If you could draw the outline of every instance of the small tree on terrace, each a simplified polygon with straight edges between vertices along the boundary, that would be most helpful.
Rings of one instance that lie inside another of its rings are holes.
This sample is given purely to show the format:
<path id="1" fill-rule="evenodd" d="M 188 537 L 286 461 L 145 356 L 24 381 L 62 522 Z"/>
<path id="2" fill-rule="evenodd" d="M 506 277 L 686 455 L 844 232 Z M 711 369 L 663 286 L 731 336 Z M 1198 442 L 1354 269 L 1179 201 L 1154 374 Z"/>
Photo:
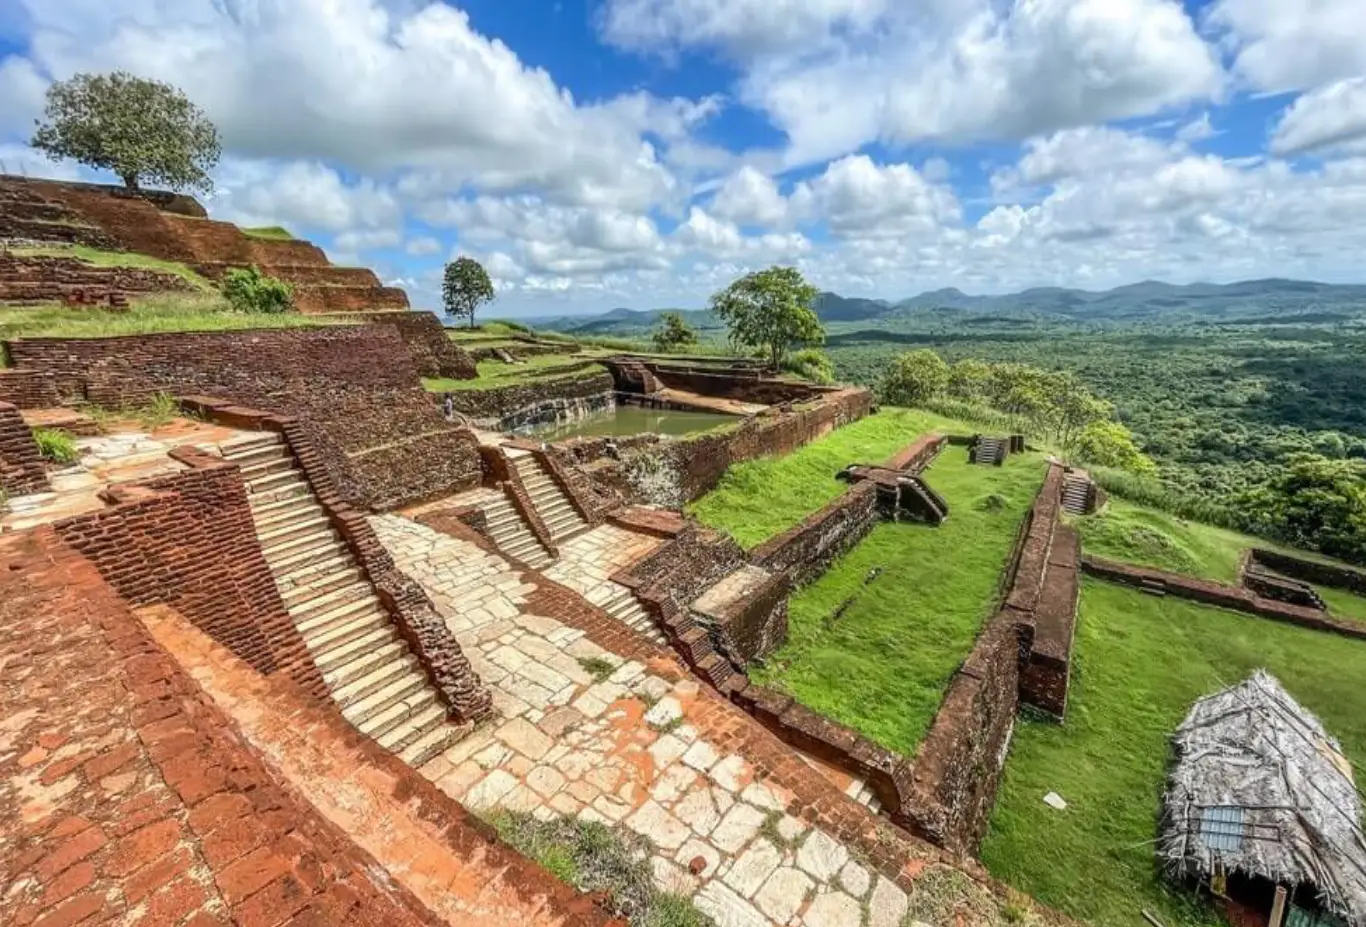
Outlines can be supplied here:
<path id="1" fill-rule="evenodd" d="M 653 342 L 656 350 L 664 353 L 695 345 L 698 340 L 696 333 L 677 312 L 665 312 L 660 317 L 660 328 L 653 333 Z"/>
<path id="2" fill-rule="evenodd" d="M 40 122 L 31 144 L 54 160 L 71 158 L 94 168 L 111 170 L 133 191 L 145 183 L 206 192 L 213 190 L 209 172 L 217 163 L 222 151 L 218 131 L 205 114 L 178 89 L 166 83 L 138 78 L 124 71 L 105 75 L 79 74 L 69 80 L 52 84 L 47 93 L 45 120 Z"/>
<path id="3" fill-rule="evenodd" d="M 898 405 L 912 406 L 921 404 L 939 395 L 949 383 L 950 368 L 937 353 L 929 349 L 922 349 L 901 354 L 892 364 L 885 376 L 882 385 L 882 395 L 887 402 Z"/>
<path id="4" fill-rule="evenodd" d="M 492 301 L 496 294 L 492 283 L 486 271 L 478 261 L 470 257 L 462 256 L 446 265 L 443 283 L 443 300 L 446 313 L 454 318 L 468 317 L 470 329 L 474 328 L 475 313 L 480 305 Z"/>
<path id="5" fill-rule="evenodd" d="M 711 308 L 728 326 L 732 343 L 753 349 L 763 349 L 772 368 L 779 369 L 787 353 L 794 345 L 823 343 L 825 333 L 812 306 L 819 293 L 817 288 L 807 283 L 796 268 L 774 267 L 740 278 L 711 298 Z"/>

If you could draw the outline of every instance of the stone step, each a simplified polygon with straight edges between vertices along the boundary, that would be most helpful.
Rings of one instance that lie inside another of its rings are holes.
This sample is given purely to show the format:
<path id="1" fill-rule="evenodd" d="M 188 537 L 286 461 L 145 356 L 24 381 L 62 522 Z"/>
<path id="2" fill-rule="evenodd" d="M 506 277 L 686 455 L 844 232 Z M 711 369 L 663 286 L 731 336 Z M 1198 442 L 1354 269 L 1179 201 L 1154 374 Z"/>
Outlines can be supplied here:
<path id="1" fill-rule="evenodd" d="M 295 463 L 292 456 L 281 456 L 275 459 L 264 461 L 240 468 L 241 475 L 244 481 L 249 483 L 268 475 L 294 469 Z"/>
<path id="2" fill-rule="evenodd" d="M 287 575 L 294 570 L 308 565 L 316 560 L 320 561 L 343 557 L 349 559 L 350 555 L 342 541 L 333 532 L 323 540 L 316 542 L 316 546 L 297 548 L 286 556 L 273 559 L 268 556 L 267 561 L 275 573 Z"/>
<path id="3" fill-rule="evenodd" d="M 332 556 L 321 558 L 317 562 L 301 564 L 288 572 L 272 569 L 277 585 L 288 605 L 290 601 L 297 601 L 297 594 L 303 591 L 316 589 L 321 583 L 349 570 L 354 571 L 353 575 L 358 579 L 361 575 L 355 563 L 346 550 L 337 550 Z"/>
<path id="4" fill-rule="evenodd" d="M 295 625 L 306 641 L 325 633 L 327 629 L 343 626 L 357 616 L 382 611 L 378 598 L 367 590 L 367 594 L 349 601 L 343 601 L 329 607 L 313 611 L 306 619 L 295 618 Z"/>
<path id="5" fill-rule="evenodd" d="M 223 459 L 233 463 L 244 469 L 265 462 L 284 459 L 292 459 L 292 454 L 286 446 L 279 442 L 245 451 L 224 452 Z"/>
<path id="6" fill-rule="evenodd" d="M 343 716 L 354 723 L 359 724 L 382 713 L 391 706 L 404 703 L 407 698 L 417 695 L 429 686 L 424 672 L 411 670 L 393 678 L 364 697 L 343 708 Z"/>
<path id="7" fill-rule="evenodd" d="M 306 583 L 292 587 L 280 593 L 287 611 L 295 614 L 305 611 L 313 604 L 323 599 L 330 593 L 357 585 L 368 589 L 369 585 L 363 581 L 362 573 L 357 567 L 353 566 L 322 575 Z"/>
<path id="8" fill-rule="evenodd" d="M 406 643 L 395 636 L 387 642 L 362 652 L 355 653 L 347 662 L 337 665 L 323 674 L 323 679 L 331 691 L 339 689 L 385 665 L 412 656 Z"/>
<path id="9" fill-rule="evenodd" d="M 247 491 L 252 494 L 262 494 L 281 489 L 296 483 L 306 487 L 306 483 L 302 478 L 302 471 L 292 467 L 288 469 L 270 473 L 246 480 Z"/>
<path id="10" fill-rule="evenodd" d="M 332 688 L 332 699 L 342 708 L 348 707 L 379 691 L 397 680 L 414 672 L 422 673 L 418 660 L 410 653 L 402 653 L 383 664 L 377 666 L 368 673 L 360 676 L 341 686 Z"/>
<path id="11" fill-rule="evenodd" d="M 405 699 L 394 701 L 381 710 L 352 722 L 362 733 L 378 741 L 388 749 L 400 749 L 414 738 L 421 735 L 422 731 L 404 723 L 436 702 L 436 692 L 429 686 L 423 686 L 415 690 Z M 396 736 L 391 747 L 385 743 L 384 735 L 394 731 Z"/>
<path id="12" fill-rule="evenodd" d="M 294 598 L 291 603 L 287 603 L 287 609 L 296 622 L 302 621 L 328 610 L 373 594 L 373 587 L 367 581 L 357 578 L 344 584 L 338 584 L 317 590 L 313 595 L 302 594 Z"/>
<path id="13" fill-rule="evenodd" d="M 322 530 L 331 530 L 330 520 L 318 509 L 315 513 L 305 514 L 266 529 L 258 526 L 257 535 L 263 550 L 272 549 L 277 545 L 304 537 Z"/>
<path id="14" fill-rule="evenodd" d="M 325 651 L 312 651 L 315 664 L 326 678 L 328 673 L 341 670 L 355 660 L 380 649 L 398 640 L 392 625 L 385 624 L 362 636 Z"/>
<path id="15" fill-rule="evenodd" d="M 268 490 L 255 491 L 248 487 L 249 501 L 255 512 L 257 503 L 265 504 L 293 500 L 306 499 L 313 502 L 314 497 L 308 484 L 300 479 L 290 483 L 281 484 Z"/>
<path id="16" fill-rule="evenodd" d="M 399 757 L 411 767 L 418 768 L 453 745 L 464 735 L 464 729 L 450 722 L 444 709 L 441 713 L 442 720 L 428 732 L 415 740 L 403 749 Z"/>
<path id="17" fill-rule="evenodd" d="M 253 518 L 258 530 L 270 527 L 296 516 L 301 513 L 311 511 L 319 513 L 323 512 L 321 505 L 311 496 L 303 498 L 297 497 L 284 499 L 277 502 L 259 502 L 257 497 L 251 497 Z"/>
<path id="18" fill-rule="evenodd" d="M 250 452 L 268 446 L 284 446 L 284 440 L 281 435 L 273 433 L 264 433 L 247 438 L 238 438 L 223 442 L 219 445 L 225 457 L 229 457 Z"/>
<path id="19" fill-rule="evenodd" d="M 314 526 L 312 531 L 298 532 L 291 538 L 277 538 L 268 545 L 262 538 L 261 553 L 265 553 L 265 561 L 269 564 L 275 564 L 306 550 L 312 550 L 322 543 L 343 541 L 332 528 L 332 523 L 322 518 L 322 523 Z"/>
<path id="20" fill-rule="evenodd" d="M 393 752 L 398 752 L 419 741 L 425 736 L 448 721 L 448 713 L 445 707 L 436 696 L 435 691 L 429 689 L 424 695 L 430 694 L 431 698 L 424 700 L 420 705 L 412 705 L 408 714 L 398 723 L 379 735 L 373 735 L 380 746 Z"/>
<path id="21" fill-rule="evenodd" d="M 351 615 L 344 621 L 319 628 L 315 634 L 303 636 L 311 652 L 317 655 L 328 655 L 334 650 L 364 637 L 377 630 L 393 631 L 388 615 L 376 609 Z"/>

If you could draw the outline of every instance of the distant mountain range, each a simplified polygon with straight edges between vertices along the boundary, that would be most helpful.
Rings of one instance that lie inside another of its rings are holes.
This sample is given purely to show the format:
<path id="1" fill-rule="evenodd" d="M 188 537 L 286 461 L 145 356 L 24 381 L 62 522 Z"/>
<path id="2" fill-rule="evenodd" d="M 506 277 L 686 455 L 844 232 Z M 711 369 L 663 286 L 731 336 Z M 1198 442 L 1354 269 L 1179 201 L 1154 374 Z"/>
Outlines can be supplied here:
<path id="1" fill-rule="evenodd" d="M 876 299 L 849 298 L 828 292 L 820 294 L 816 308 L 818 316 L 827 323 L 891 320 L 951 310 L 972 315 L 992 315 L 1015 319 L 1027 317 L 1102 322 L 1130 322 L 1172 317 L 1218 321 L 1234 316 L 1254 317 L 1352 309 L 1366 310 L 1366 285 L 1341 285 L 1283 279 L 1266 279 L 1226 284 L 1174 285 L 1156 281 L 1146 281 L 1101 292 L 1059 288 L 1036 288 L 999 296 L 974 296 L 953 288 L 930 291 L 898 302 Z M 536 323 L 538 327 L 580 335 L 619 336 L 637 335 L 653 329 L 664 311 L 677 311 L 697 330 L 721 329 L 723 325 L 709 310 L 638 310 L 619 308 L 598 315 L 563 317 Z"/>

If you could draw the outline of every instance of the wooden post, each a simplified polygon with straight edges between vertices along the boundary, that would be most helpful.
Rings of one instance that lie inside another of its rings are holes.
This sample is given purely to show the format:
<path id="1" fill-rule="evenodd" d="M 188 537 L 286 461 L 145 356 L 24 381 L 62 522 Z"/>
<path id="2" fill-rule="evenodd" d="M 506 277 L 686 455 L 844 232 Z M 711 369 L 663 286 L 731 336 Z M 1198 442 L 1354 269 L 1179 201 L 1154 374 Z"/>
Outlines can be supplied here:
<path id="1" fill-rule="evenodd" d="M 1275 892 L 1275 897 L 1269 921 L 1268 927 L 1282 927 L 1287 901 L 1287 890 L 1283 885 L 1278 885 Z"/>

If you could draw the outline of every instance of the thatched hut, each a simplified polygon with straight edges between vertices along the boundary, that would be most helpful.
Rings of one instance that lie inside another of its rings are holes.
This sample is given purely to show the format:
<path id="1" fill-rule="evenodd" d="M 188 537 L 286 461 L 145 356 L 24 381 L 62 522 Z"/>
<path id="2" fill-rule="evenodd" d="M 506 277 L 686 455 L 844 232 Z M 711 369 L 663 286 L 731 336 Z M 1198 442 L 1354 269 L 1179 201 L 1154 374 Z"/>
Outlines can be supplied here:
<path id="1" fill-rule="evenodd" d="M 1271 927 L 1317 927 L 1323 925 L 1366 927 L 1366 843 L 1362 830 L 1362 802 L 1350 766 L 1336 740 L 1268 674 L 1260 670 L 1245 682 L 1198 701 L 1174 736 L 1176 759 L 1166 796 L 1159 852 L 1168 873 L 1182 881 L 1196 881 L 1265 915 Z"/>

